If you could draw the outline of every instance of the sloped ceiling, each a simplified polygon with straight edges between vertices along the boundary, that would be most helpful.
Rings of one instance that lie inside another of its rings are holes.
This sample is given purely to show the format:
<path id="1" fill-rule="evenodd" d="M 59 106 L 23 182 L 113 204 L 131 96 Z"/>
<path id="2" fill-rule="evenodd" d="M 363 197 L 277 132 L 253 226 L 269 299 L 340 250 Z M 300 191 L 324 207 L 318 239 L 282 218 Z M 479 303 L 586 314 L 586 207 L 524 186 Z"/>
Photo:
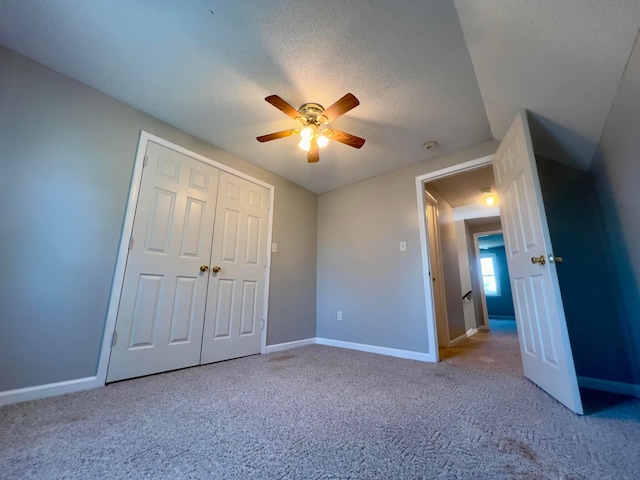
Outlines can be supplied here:
<path id="1" fill-rule="evenodd" d="M 549 155 L 559 154 L 565 163 L 584 169 L 588 168 L 593 157 L 615 94 L 640 27 L 640 0 L 571 0 L 567 1 L 531 0 L 484 0 L 480 1 L 456 0 L 456 5 L 494 138 L 502 139 L 519 108 L 524 107 L 532 111 L 540 127 L 554 136 Z"/>
<path id="2" fill-rule="evenodd" d="M 577 0 L 558 2 L 526 0 L 440 1 L 408 0 L 294 1 L 160 0 L 61 1 L 5 0 L 0 3 L 0 44 L 5 46 L 114 97 L 134 107 L 315 192 L 321 193 L 502 135 L 519 108 L 528 107 L 570 155 L 572 163 L 586 169 L 591 159 L 640 24 L 640 3 L 634 0 L 605 2 Z M 334 122 L 335 127 L 367 139 L 361 151 L 333 142 L 322 152 L 319 164 L 309 165 L 293 137 L 260 144 L 254 137 L 294 127 L 295 122 L 265 102 L 265 96 L 276 93 L 296 108 L 305 102 L 318 102 L 326 107 L 349 91 L 356 95 L 362 104 Z M 440 150 L 428 152 L 421 147 L 429 139 L 440 142 Z"/>

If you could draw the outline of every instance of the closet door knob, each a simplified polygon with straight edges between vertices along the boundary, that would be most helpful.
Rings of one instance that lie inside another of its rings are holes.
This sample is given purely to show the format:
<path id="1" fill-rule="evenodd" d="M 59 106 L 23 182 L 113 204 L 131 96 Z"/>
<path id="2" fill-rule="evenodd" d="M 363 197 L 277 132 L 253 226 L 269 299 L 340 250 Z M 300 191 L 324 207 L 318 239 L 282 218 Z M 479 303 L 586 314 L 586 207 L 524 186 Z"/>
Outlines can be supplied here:
<path id="1" fill-rule="evenodd" d="M 200 271 L 203 272 L 207 272 L 209 270 L 209 266 L 207 265 L 201 265 L 200 267 Z"/>
<path id="2" fill-rule="evenodd" d="M 213 266 L 211 270 L 212 270 L 213 273 L 217 273 L 221 271 L 221 267 L 217 266 Z"/>

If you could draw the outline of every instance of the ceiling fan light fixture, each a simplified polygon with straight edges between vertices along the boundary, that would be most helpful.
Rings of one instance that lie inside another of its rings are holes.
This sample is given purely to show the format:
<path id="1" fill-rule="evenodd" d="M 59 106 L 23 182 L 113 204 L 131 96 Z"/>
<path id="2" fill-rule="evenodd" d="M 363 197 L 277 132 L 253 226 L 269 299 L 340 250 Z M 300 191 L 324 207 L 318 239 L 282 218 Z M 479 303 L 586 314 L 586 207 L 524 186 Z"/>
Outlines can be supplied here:
<path id="1" fill-rule="evenodd" d="M 301 139 L 298 145 L 301 149 L 308 152 L 311 147 L 311 143 L 314 137 L 318 145 L 318 148 L 322 149 L 326 147 L 329 143 L 329 139 L 327 135 L 325 135 L 326 131 L 322 131 L 314 124 L 308 124 L 300 130 L 300 137 Z"/>
<path id="2" fill-rule="evenodd" d="M 313 128 L 316 126 L 314 125 L 307 125 L 300 130 L 300 135 L 301 139 L 308 141 L 310 141 L 316 133 L 317 132 L 317 128 Z"/>
<path id="3" fill-rule="evenodd" d="M 287 130 L 257 137 L 258 142 L 264 142 L 295 135 L 300 135 L 298 147 L 308 153 L 307 157 L 308 163 L 315 163 L 319 161 L 319 151 L 327 146 L 333 140 L 358 149 L 364 145 L 364 139 L 342 131 L 326 128 L 325 125 L 359 105 L 358 99 L 349 92 L 333 104 L 327 109 L 316 103 L 306 103 L 297 110 L 277 95 L 270 95 L 264 99 L 285 114 L 301 124 L 300 128 Z"/>
<path id="4" fill-rule="evenodd" d="M 311 138 L 314 138 L 312 137 L 311 137 L 307 139 L 303 138 L 302 137 L 299 143 L 298 142 L 298 147 L 303 150 L 307 152 L 309 152 L 311 144 Z"/>
<path id="5" fill-rule="evenodd" d="M 324 149 L 329 143 L 329 139 L 324 135 L 320 134 L 321 135 L 318 135 L 316 141 L 317 139 L 318 146 L 320 149 Z"/>

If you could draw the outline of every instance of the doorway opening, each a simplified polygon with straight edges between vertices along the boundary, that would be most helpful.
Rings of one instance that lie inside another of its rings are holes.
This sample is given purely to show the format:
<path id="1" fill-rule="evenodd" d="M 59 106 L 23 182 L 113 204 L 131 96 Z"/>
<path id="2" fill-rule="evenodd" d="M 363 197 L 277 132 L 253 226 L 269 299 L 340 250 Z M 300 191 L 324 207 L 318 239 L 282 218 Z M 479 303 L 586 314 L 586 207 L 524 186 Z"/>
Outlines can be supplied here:
<path id="1" fill-rule="evenodd" d="M 508 255 L 511 281 L 514 291 L 513 297 L 519 328 L 517 333 L 524 375 L 575 413 L 583 414 L 575 366 L 556 263 L 562 263 L 562 257 L 554 253 L 551 241 L 551 230 L 543 200 L 543 191 L 547 188 L 547 195 L 562 193 L 563 203 L 582 203 L 588 199 L 588 195 L 576 195 L 574 200 L 566 197 L 567 186 L 558 189 L 557 174 L 549 175 L 542 164 L 538 165 L 530 132 L 527 110 L 520 110 L 494 155 L 416 177 L 416 182 L 421 239 L 423 244 L 423 269 L 428 330 L 431 334 L 436 360 L 438 356 L 435 342 L 437 330 L 433 312 L 434 306 L 433 290 L 428 278 L 429 264 L 424 193 L 425 183 L 440 179 L 445 180 L 453 174 L 475 170 L 491 164 L 495 173 L 495 185 L 500 196 L 500 205 Z M 588 229 L 589 223 L 581 221 L 580 228 Z M 568 232 L 573 239 L 579 229 Z M 450 330 L 453 322 L 448 318 Z"/>
<path id="2" fill-rule="evenodd" d="M 479 280 L 482 312 L 488 328 L 498 328 L 516 331 L 515 308 L 514 308 L 512 292 L 505 247 L 502 231 L 492 231 L 473 234 L 476 257 L 476 262 L 479 267 L 477 274 Z"/>
<path id="3" fill-rule="evenodd" d="M 428 261 L 426 276 L 432 288 L 431 306 L 434 321 L 433 344 L 438 359 L 448 359 L 473 345 L 467 339 L 480 332 L 485 334 L 495 327 L 497 333 L 517 336 L 516 325 L 499 210 L 495 203 L 488 207 L 485 200 L 495 189 L 490 156 L 420 177 L 420 188 L 424 201 L 424 239 Z M 493 266 L 493 271 L 483 272 L 483 262 L 489 270 Z"/>

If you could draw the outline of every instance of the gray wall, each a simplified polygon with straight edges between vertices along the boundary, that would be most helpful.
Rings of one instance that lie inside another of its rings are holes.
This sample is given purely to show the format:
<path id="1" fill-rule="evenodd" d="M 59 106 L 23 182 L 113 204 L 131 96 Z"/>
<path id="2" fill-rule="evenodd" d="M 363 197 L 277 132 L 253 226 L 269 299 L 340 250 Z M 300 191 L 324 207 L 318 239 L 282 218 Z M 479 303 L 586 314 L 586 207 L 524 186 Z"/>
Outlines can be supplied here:
<path id="1" fill-rule="evenodd" d="M 504 247 L 496 247 L 483 250 L 481 250 L 481 256 L 484 254 L 494 254 L 497 262 L 497 271 L 499 286 L 499 290 L 500 294 L 495 296 L 486 296 L 487 311 L 489 318 L 502 319 L 510 319 L 515 320 L 515 313 L 506 255 L 506 251 Z"/>
<path id="2" fill-rule="evenodd" d="M 319 337 L 427 353 L 428 344 L 415 182 L 416 176 L 494 153 L 498 142 L 490 141 L 478 146 L 435 158 L 320 195 L 318 207 L 318 256 L 317 333 Z M 399 241 L 407 241 L 407 252 L 399 252 Z M 343 311 L 343 321 L 336 321 L 337 310 Z"/>
<path id="3" fill-rule="evenodd" d="M 608 239 L 613 247 L 612 257 L 618 280 L 615 287 L 622 297 L 622 310 L 627 320 L 627 329 L 628 341 L 634 346 L 635 358 L 634 382 L 640 385 L 640 293 L 638 287 L 640 280 L 640 169 L 639 153 L 640 147 L 640 44 L 636 41 L 623 76 L 600 141 L 598 151 L 591 168 L 602 203 L 603 218 L 608 234 Z"/>
<path id="4" fill-rule="evenodd" d="M 0 391 L 93 376 L 96 372 L 112 279 L 139 133 L 145 130 L 275 185 L 274 240 L 280 247 L 272 260 L 268 342 L 277 343 L 315 336 L 316 244 L 316 195 L 138 111 L 124 104 L 4 48 L 0 48 L 0 205 L 2 210 L 0 231 Z"/>
<path id="5" fill-rule="evenodd" d="M 626 319 L 621 313 L 618 293 L 611 280 L 615 276 L 609 260 L 613 246 L 608 245 L 591 175 L 588 173 L 536 155 L 536 162 L 550 235 L 554 254 L 563 257 L 563 262 L 556 265 L 558 278 L 576 370 L 579 376 L 633 383 L 633 346 L 626 331 L 628 327 Z"/>
<path id="6" fill-rule="evenodd" d="M 269 325 L 267 333 L 267 344 L 271 345 L 316 337 L 316 275 L 317 253 L 317 212 L 318 196 L 291 183 L 279 179 L 276 188 L 273 241 L 277 243 L 278 251 L 272 254 L 272 262 L 269 307 Z"/>

